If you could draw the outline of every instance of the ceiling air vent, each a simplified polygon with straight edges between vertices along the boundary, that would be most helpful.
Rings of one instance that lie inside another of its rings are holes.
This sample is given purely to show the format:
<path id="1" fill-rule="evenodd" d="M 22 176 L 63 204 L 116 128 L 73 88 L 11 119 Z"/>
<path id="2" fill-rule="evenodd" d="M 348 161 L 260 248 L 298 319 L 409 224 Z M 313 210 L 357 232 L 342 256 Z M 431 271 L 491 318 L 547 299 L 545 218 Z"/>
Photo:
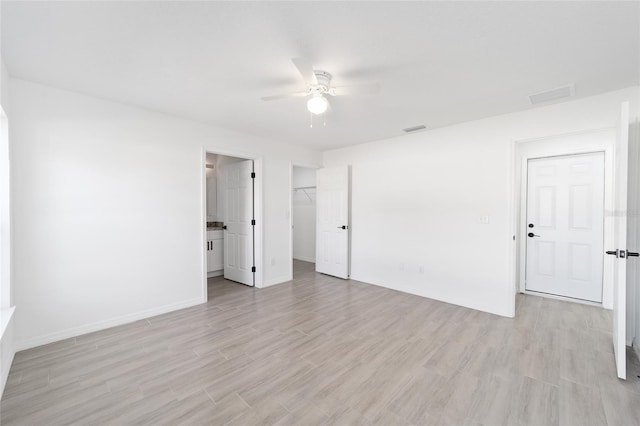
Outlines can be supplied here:
<path id="1" fill-rule="evenodd" d="M 529 95 L 529 99 L 532 104 L 537 104 L 547 102 L 558 99 L 574 96 L 575 92 L 575 88 L 574 84 L 564 86 Z"/>
<path id="2" fill-rule="evenodd" d="M 405 131 L 403 132 L 409 133 L 418 131 L 426 129 L 426 126 L 424 125 L 419 125 L 417 126 L 409 127 L 401 130 Z"/>

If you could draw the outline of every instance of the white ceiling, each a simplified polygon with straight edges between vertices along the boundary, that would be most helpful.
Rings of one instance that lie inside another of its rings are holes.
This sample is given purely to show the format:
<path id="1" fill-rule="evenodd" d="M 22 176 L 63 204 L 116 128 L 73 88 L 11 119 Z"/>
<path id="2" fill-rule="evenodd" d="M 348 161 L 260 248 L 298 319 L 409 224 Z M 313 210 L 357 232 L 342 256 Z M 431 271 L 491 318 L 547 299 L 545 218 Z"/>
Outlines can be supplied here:
<path id="1" fill-rule="evenodd" d="M 528 94 L 574 82 L 578 98 L 639 84 L 640 15 L 639 2 L 253 2 L 2 2 L 2 56 L 12 76 L 206 122 L 234 130 L 321 149 L 347 145 L 400 135 L 402 128 L 423 124 L 431 128 L 529 108 Z M 324 128 L 319 119 L 311 129 L 303 97 L 265 103 L 260 97 L 305 89 L 290 57 L 307 57 L 318 68 L 334 74 L 334 85 L 379 82 L 383 90 L 378 95 L 331 98 L 332 111 Z"/>

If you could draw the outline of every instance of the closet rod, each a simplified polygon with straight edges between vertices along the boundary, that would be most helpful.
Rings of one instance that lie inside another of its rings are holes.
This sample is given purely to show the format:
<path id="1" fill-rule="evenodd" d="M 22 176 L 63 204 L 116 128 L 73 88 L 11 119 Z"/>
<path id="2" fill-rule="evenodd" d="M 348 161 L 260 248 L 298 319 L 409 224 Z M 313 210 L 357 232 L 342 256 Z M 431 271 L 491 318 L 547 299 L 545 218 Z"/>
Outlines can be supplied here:
<path id="1" fill-rule="evenodd" d="M 307 192 L 307 189 L 314 189 L 317 187 L 313 186 L 311 187 L 303 187 L 293 188 L 294 191 L 302 190 L 309 200 L 311 202 L 313 202 L 313 200 Z"/>

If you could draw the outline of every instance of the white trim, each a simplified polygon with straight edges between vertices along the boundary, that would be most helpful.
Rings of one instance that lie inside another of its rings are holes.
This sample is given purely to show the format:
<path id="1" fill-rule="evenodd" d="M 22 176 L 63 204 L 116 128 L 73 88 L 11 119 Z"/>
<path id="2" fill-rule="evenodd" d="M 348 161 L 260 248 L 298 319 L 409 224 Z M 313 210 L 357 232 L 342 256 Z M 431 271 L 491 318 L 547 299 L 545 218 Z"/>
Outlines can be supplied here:
<path id="1" fill-rule="evenodd" d="M 360 279 L 356 275 L 349 278 L 341 280 L 348 282 L 349 280 L 365 284 L 389 289 L 403 293 L 410 294 L 459 306 L 471 309 L 476 311 L 480 311 L 501 317 L 514 318 L 510 311 L 502 312 L 496 310 L 494 304 L 489 304 L 482 306 L 477 306 L 477 300 L 468 294 L 461 294 L 462 297 L 467 297 L 464 301 L 457 297 L 453 298 L 446 291 L 439 294 L 434 293 L 433 289 L 427 289 L 420 287 L 407 286 L 406 284 L 393 284 L 374 282 L 367 282 Z M 341 279 L 339 277 L 334 278 Z"/>
<path id="2" fill-rule="evenodd" d="M 281 284 L 292 281 L 292 275 L 287 275 L 289 276 L 282 277 L 266 280 L 263 283 L 262 288 L 264 288 L 276 285 Z"/>
<path id="3" fill-rule="evenodd" d="M 263 262 L 264 220 L 263 189 L 264 176 L 263 161 L 262 157 L 256 157 L 254 160 L 254 171 L 256 175 L 254 182 L 254 216 L 256 223 L 254 230 L 254 253 L 256 270 L 255 277 L 255 288 L 264 288 L 264 268 L 265 262 Z"/>
<path id="4" fill-rule="evenodd" d="M 581 299 L 572 298 L 563 296 L 546 293 L 538 292 L 529 290 L 525 290 L 521 292 L 524 294 L 546 298 L 550 299 L 566 301 L 581 304 L 597 307 L 604 308 L 602 303 L 593 302 Z"/>
<path id="5" fill-rule="evenodd" d="M 507 291 L 505 295 L 507 299 L 505 305 L 508 311 L 508 317 L 515 318 L 516 308 L 516 298 L 518 278 L 517 275 L 518 271 L 517 266 L 517 246 L 516 229 L 518 225 L 517 216 L 516 196 L 517 196 L 515 188 L 516 187 L 517 177 L 516 173 L 517 167 L 515 159 L 516 144 L 514 143 L 509 146 L 508 158 L 507 161 L 508 166 L 506 170 L 507 194 L 508 203 L 507 206 L 507 218 L 511 217 L 512 221 L 510 231 L 508 236 L 510 240 L 511 246 L 507 261 L 507 284 L 512 291 Z"/>
<path id="6" fill-rule="evenodd" d="M 8 308 L 13 304 L 12 295 L 12 243 L 11 220 L 11 170 L 9 135 L 9 121 L 3 108 L 0 104 L 0 308 Z"/>
<path id="7" fill-rule="evenodd" d="M 614 145 L 616 138 L 616 128 L 606 128 L 556 135 L 551 135 L 546 137 L 526 140 L 517 140 L 513 142 L 513 204 L 514 232 L 516 243 L 513 250 L 516 267 L 515 272 L 514 292 L 525 293 L 526 237 L 526 233 L 522 231 L 526 222 L 526 181 L 528 160 L 534 158 L 581 154 L 597 152 L 604 152 L 605 158 L 605 202 L 604 247 L 610 247 L 613 241 L 613 225 L 610 213 L 614 210 L 613 197 L 613 173 Z M 613 264 L 603 252 L 603 293 L 602 306 L 607 309 L 612 309 L 613 305 Z M 584 135 L 586 141 L 566 140 Z M 574 299 L 568 298 L 566 300 L 574 301 Z"/>
<path id="8" fill-rule="evenodd" d="M 208 286 L 207 277 L 208 279 L 207 250 L 203 248 L 207 245 L 207 216 L 206 171 L 206 158 L 207 150 L 202 146 L 201 156 L 201 160 L 200 162 L 202 166 L 201 179 L 201 198 L 202 202 L 201 207 L 201 218 L 200 222 L 203 228 L 203 239 L 201 243 L 202 250 L 201 261 L 201 268 L 204 272 L 202 278 L 202 285 L 201 296 L 204 301 L 208 300 Z"/>
<path id="9" fill-rule="evenodd" d="M 0 341 L 1 341 L 8 326 L 14 314 L 15 310 L 15 306 L 13 307 L 0 309 Z"/>
<path id="10" fill-rule="evenodd" d="M 638 336 L 636 336 L 633 340 L 632 345 L 631 345 L 638 359 L 640 360 L 640 340 Z"/>
<path id="11" fill-rule="evenodd" d="M 298 260 L 304 261 L 306 262 L 315 263 L 315 258 L 313 259 L 303 256 L 299 256 L 297 257 L 293 257 L 293 259 Z"/>
<path id="12" fill-rule="evenodd" d="M 20 351 L 32 348 L 89 333 L 129 323 L 174 311 L 187 308 L 204 303 L 206 303 L 206 299 L 196 298 L 151 309 L 106 320 L 70 328 L 56 332 L 27 339 L 16 342 L 16 351 Z"/>
<path id="13" fill-rule="evenodd" d="M 9 308 L 0 310 L 1 329 L 0 338 L 0 398 L 1 398 L 7 382 L 8 377 L 15 354 L 13 327 L 13 315 L 16 307 Z"/>

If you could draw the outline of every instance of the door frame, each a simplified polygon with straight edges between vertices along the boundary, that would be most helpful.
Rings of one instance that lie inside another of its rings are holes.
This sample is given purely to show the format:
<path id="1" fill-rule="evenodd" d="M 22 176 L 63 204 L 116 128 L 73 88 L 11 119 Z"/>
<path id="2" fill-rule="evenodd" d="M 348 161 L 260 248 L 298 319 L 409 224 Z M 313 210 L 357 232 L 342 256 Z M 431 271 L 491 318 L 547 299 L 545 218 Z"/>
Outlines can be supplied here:
<path id="1" fill-rule="evenodd" d="M 289 232 L 289 253 L 288 257 L 289 265 L 289 275 L 287 279 L 289 281 L 293 280 L 293 190 L 293 167 L 299 167 L 313 169 L 317 170 L 323 167 L 316 164 L 306 164 L 289 161 L 289 166 L 289 208 L 288 212 Z"/>
<path id="2" fill-rule="evenodd" d="M 206 248 L 207 236 L 206 224 L 207 220 L 206 209 L 206 153 L 235 157 L 254 161 L 254 171 L 256 175 L 254 182 L 254 216 L 256 223 L 254 230 L 254 260 L 256 268 L 254 286 L 257 288 L 263 288 L 263 234 L 264 230 L 263 223 L 264 219 L 263 210 L 263 160 L 262 156 L 254 153 L 224 149 L 213 146 L 203 146 L 201 150 L 201 189 L 200 212 L 200 223 L 202 227 L 201 238 L 201 249 L 202 293 L 203 303 L 206 303 L 208 299 L 207 280 L 207 252 Z"/>
<path id="3" fill-rule="evenodd" d="M 608 309 L 613 309 L 613 262 L 610 256 L 605 256 L 604 248 L 613 245 L 614 229 L 612 213 L 614 209 L 613 191 L 614 179 L 614 149 L 616 138 L 616 128 L 606 128 L 581 132 L 555 135 L 539 138 L 514 141 L 514 224 L 515 256 L 516 262 L 514 274 L 515 278 L 515 284 L 514 293 L 534 294 L 540 296 L 540 294 L 528 292 L 525 288 L 526 248 L 526 234 L 524 226 L 526 221 L 527 183 L 528 163 L 529 159 L 563 156 L 599 152 L 604 152 L 605 161 L 604 204 L 603 277 L 603 295 L 601 304 L 577 300 L 560 296 L 549 296 L 549 297 L 581 303 L 598 305 Z"/>

